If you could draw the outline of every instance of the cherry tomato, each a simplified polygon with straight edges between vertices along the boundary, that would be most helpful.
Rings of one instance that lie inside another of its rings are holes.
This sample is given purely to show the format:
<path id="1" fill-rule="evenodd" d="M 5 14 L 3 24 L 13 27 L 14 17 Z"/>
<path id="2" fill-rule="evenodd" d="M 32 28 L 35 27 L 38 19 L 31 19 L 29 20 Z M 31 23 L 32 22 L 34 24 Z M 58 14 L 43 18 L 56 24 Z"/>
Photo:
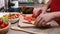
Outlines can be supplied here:
<path id="1" fill-rule="evenodd" d="M 4 24 L 5 27 L 9 25 L 8 24 L 10 23 L 6 22 Z"/>
<path id="2" fill-rule="evenodd" d="M 0 25 L 3 24 L 3 20 L 0 20 Z"/>
<path id="3" fill-rule="evenodd" d="M 0 24 L 0 28 L 5 28 L 5 25 L 3 23 L 1 26 Z"/>

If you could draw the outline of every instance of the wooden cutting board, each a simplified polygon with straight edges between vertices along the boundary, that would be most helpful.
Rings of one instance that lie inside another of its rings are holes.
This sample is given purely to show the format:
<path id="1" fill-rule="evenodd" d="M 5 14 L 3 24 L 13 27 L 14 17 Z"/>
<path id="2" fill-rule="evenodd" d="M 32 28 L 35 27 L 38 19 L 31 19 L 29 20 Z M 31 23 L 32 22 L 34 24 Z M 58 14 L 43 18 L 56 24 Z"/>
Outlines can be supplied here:
<path id="1" fill-rule="evenodd" d="M 35 27 L 35 25 L 26 23 L 23 23 L 24 21 L 23 17 L 21 16 L 20 15 L 19 20 L 18 26 L 23 28 L 34 27 Z"/>

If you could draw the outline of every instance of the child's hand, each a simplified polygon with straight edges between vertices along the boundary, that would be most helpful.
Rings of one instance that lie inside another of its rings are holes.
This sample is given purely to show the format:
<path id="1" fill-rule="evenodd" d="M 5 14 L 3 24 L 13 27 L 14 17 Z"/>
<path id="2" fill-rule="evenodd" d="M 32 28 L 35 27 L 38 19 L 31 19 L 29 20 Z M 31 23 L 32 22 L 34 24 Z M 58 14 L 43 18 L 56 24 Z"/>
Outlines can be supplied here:
<path id="1" fill-rule="evenodd" d="M 44 26 L 50 21 L 54 18 L 54 14 L 52 13 L 45 13 L 47 14 L 42 14 L 37 17 L 35 23 L 35 25 L 39 27 Z"/>
<path id="2" fill-rule="evenodd" d="M 33 13 L 35 15 L 35 17 L 41 8 L 34 8 Z"/>
<path id="3" fill-rule="evenodd" d="M 43 13 L 44 15 L 45 11 L 46 13 L 47 7 L 43 6 L 44 7 L 34 8 L 33 13 L 36 17 L 37 16 L 39 12 L 40 14 Z"/>

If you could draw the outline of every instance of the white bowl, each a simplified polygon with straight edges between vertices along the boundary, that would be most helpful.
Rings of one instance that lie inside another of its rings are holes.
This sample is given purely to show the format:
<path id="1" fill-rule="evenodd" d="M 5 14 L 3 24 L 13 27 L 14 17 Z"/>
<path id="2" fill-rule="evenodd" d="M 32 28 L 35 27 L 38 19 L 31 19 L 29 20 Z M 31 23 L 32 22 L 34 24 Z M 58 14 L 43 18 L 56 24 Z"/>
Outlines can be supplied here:
<path id="1" fill-rule="evenodd" d="M 0 34 L 6 34 L 8 31 L 10 27 L 11 23 L 9 21 L 9 25 L 6 27 L 2 29 L 0 29 Z"/>
<path id="2" fill-rule="evenodd" d="M 16 18 L 14 19 L 10 19 L 9 22 L 14 23 L 16 23 L 19 19 L 20 18 Z"/>

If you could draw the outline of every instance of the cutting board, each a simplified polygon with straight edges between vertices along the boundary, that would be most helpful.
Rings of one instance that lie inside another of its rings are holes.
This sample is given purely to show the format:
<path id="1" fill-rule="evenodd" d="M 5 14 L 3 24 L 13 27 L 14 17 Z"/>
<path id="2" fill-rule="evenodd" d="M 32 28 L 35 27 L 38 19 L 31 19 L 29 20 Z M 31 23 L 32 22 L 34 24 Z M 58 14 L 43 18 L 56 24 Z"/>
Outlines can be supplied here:
<path id="1" fill-rule="evenodd" d="M 24 20 L 22 16 L 20 14 L 18 26 L 23 28 L 34 27 L 35 27 L 35 25 L 26 23 L 24 23 Z"/>

